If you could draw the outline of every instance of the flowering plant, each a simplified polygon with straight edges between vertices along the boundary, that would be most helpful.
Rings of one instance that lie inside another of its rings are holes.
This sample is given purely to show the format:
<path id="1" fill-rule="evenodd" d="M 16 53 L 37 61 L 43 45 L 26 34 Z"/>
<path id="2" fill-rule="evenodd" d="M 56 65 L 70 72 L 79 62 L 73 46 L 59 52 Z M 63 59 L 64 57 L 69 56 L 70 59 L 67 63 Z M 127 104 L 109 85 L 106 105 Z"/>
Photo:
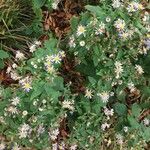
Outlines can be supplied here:
<path id="1" fill-rule="evenodd" d="M 6 149 L 19 150 L 30 147 L 34 147 L 38 150 L 63 150 L 67 149 L 74 150 L 78 149 L 85 150 L 92 150 L 107 149 L 111 148 L 116 149 L 143 149 L 148 146 L 148 142 L 150 142 L 150 121 L 149 108 L 150 110 L 149 99 L 150 95 L 149 88 L 149 72 L 146 71 L 147 66 L 143 65 L 149 63 L 150 34 L 149 25 L 149 15 L 147 11 L 147 7 L 137 1 L 107 0 L 102 0 L 98 6 L 87 5 L 85 12 L 78 17 L 73 17 L 71 21 L 71 31 L 67 38 L 62 41 L 58 41 L 53 37 L 43 43 L 36 41 L 29 48 L 30 53 L 32 53 L 32 57 L 28 61 L 26 56 L 20 51 L 16 51 L 15 63 L 7 67 L 7 72 L 15 82 L 9 87 L 1 86 L 0 93 L 0 133 L 6 137 L 8 143 L 3 139 L 1 140 L 0 149 Z M 71 76 L 71 81 L 67 82 L 65 75 L 73 75 L 79 75 L 75 78 L 82 76 L 83 81 L 77 84 L 80 88 L 77 92 L 72 89 L 75 79 Z M 73 67 L 74 71 L 70 70 L 70 66 L 65 64 L 66 57 L 73 56 L 74 63 Z M 56 10 L 59 1 L 49 1 Z M 67 68 L 65 73 L 61 74 L 64 66 Z M 44 3 L 36 3 L 39 7 Z M 59 50 L 61 46 L 65 51 Z M 63 42 L 68 40 L 68 44 Z"/>

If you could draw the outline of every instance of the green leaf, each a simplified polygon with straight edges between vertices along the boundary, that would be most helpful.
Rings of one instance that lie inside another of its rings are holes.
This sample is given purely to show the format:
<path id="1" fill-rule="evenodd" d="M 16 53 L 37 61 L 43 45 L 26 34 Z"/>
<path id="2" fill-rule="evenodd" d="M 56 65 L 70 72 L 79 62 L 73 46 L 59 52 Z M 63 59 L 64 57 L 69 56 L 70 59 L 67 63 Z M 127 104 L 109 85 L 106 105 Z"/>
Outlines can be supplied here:
<path id="1" fill-rule="evenodd" d="M 42 94 L 40 93 L 42 93 L 44 89 L 43 88 L 43 84 L 39 84 L 34 88 L 34 92 L 33 90 L 31 97 L 29 98 L 32 100 L 40 95 Z"/>
<path id="2" fill-rule="evenodd" d="M 102 8 L 98 6 L 96 6 L 86 5 L 85 8 L 89 11 L 93 13 L 97 16 L 102 16 L 103 18 L 105 14 Z"/>
<path id="3" fill-rule="evenodd" d="M 125 105 L 121 103 L 117 102 L 114 106 L 115 112 L 120 116 L 128 114 L 127 113 L 127 109 L 126 105 Z"/>
<path id="4" fill-rule="evenodd" d="M 52 84 L 54 89 L 58 90 L 62 90 L 60 91 L 64 90 L 64 83 L 63 85 L 64 81 L 62 77 L 58 77 L 54 78 L 54 79 Z"/>
<path id="5" fill-rule="evenodd" d="M 9 54 L 3 50 L 0 50 L 0 59 L 4 59 L 9 58 Z"/>
<path id="6" fill-rule="evenodd" d="M 5 65 L 4 66 L 4 61 L 0 59 L 0 69 L 3 69 Z"/>
<path id="7" fill-rule="evenodd" d="M 135 103 L 135 104 L 132 105 L 132 114 L 133 116 L 138 117 L 140 115 L 141 109 L 139 105 Z"/>
<path id="8" fill-rule="evenodd" d="M 128 116 L 128 120 L 131 126 L 131 127 L 136 129 L 140 127 L 140 125 L 136 119 L 131 116 Z"/>
<path id="9" fill-rule="evenodd" d="M 47 0 L 33 0 L 34 9 L 35 8 L 41 8 L 44 4 L 46 1 Z"/>
<path id="10" fill-rule="evenodd" d="M 76 28 L 78 25 L 79 18 L 74 16 L 74 17 L 71 18 L 71 28 L 74 32 L 76 29 Z"/>

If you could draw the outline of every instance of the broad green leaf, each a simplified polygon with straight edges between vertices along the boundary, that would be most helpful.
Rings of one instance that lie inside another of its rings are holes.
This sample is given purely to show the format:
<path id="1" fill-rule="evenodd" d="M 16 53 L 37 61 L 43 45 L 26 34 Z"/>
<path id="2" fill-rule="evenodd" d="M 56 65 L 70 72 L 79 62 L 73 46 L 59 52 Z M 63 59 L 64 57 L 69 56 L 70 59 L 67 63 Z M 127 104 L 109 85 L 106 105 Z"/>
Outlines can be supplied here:
<path id="1" fill-rule="evenodd" d="M 79 18 L 74 16 L 74 17 L 71 18 L 71 28 L 74 32 L 75 31 L 78 25 Z"/>
<path id="2" fill-rule="evenodd" d="M 140 115 L 141 109 L 139 105 L 135 103 L 135 104 L 132 105 L 132 114 L 133 116 L 138 117 Z"/>
<path id="3" fill-rule="evenodd" d="M 4 59 L 9 58 L 9 54 L 3 50 L 0 50 L 0 59 Z"/>
<path id="4" fill-rule="evenodd" d="M 131 127 L 136 129 L 140 127 L 140 125 L 136 119 L 131 116 L 128 116 L 128 120 L 131 126 Z"/>
<path id="5" fill-rule="evenodd" d="M 114 106 L 115 112 L 120 116 L 128 114 L 127 113 L 127 109 L 126 105 L 125 105 L 122 103 L 117 102 Z"/>
<path id="6" fill-rule="evenodd" d="M 85 8 L 89 11 L 93 13 L 97 16 L 105 17 L 104 16 L 105 14 L 102 8 L 98 6 L 96 6 L 86 5 Z"/>

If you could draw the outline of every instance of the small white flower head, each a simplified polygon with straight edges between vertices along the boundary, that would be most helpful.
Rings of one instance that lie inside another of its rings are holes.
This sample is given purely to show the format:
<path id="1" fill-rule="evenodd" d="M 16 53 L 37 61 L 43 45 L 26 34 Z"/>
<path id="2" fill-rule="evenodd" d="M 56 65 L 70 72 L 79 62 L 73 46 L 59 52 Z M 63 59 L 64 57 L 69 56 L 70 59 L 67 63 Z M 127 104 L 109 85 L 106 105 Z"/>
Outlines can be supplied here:
<path id="1" fill-rule="evenodd" d="M 17 143 L 16 142 L 12 148 L 12 150 L 21 150 L 21 149 Z"/>
<path id="2" fill-rule="evenodd" d="M 19 81 L 19 82 L 24 90 L 24 91 L 28 92 L 32 89 L 31 82 L 31 77 L 30 79 L 27 75 L 27 77 Z"/>
<path id="3" fill-rule="evenodd" d="M 108 24 L 111 20 L 111 18 L 110 17 L 106 17 L 106 21 Z"/>
<path id="4" fill-rule="evenodd" d="M 143 121 L 144 125 L 146 126 L 150 125 L 150 120 L 147 118 L 146 117 Z"/>
<path id="5" fill-rule="evenodd" d="M 119 31 L 121 31 L 125 29 L 125 25 L 126 25 L 124 20 L 120 19 L 119 19 L 117 20 L 116 20 L 114 24 L 115 28 Z"/>
<path id="6" fill-rule="evenodd" d="M 101 125 L 101 129 L 104 131 L 110 127 L 110 123 L 109 125 L 107 122 Z"/>
<path id="7" fill-rule="evenodd" d="M 74 101 L 73 100 L 69 101 L 70 100 L 64 100 L 62 103 L 62 107 L 66 109 L 68 109 L 72 111 L 74 111 Z"/>
<path id="8" fill-rule="evenodd" d="M 98 35 L 100 35 L 104 33 L 105 31 L 105 25 L 102 21 L 99 25 L 99 26 L 96 30 L 95 34 Z"/>
<path id="9" fill-rule="evenodd" d="M 11 66 L 7 67 L 6 73 L 9 74 L 11 72 L 12 68 L 10 67 Z"/>
<path id="10" fill-rule="evenodd" d="M 109 110 L 106 106 L 104 109 L 104 114 L 107 116 L 113 116 L 114 112 L 114 110 L 112 109 Z"/>
<path id="11" fill-rule="evenodd" d="M 123 31 L 119 32 L 119 37 L 123 40 L 127 40 L 129 37 L 129 33 L 126 31 Z"/>
<path id="12" fill-rule="evenodd" d="M 15 58 L 18 60 L 21 60 L 25 59 L 25 58 L 24 54 L 19 51 L 17 51 L 16 54 Z"/>
<path id="13" fill-rule="evenodd" d="M 38 127 L 37 132 L 38 136 L 39 136 L 45 132 L 45 127 L 44 129 L 43 124 L 42 124 Z"/>
<path id="14" fill-rule="evenodd" d="M 128 5 L 127 9 L 129 13 L 131 12 L 135 12 L 139 10 L 143 10 L 144 9 L 143 5 L 137 2 L 134 1 L 132 2 Z"/>
<path id="15" fill-rule="evenodd" d="M 65 143 L 63 142 L 62 141 L 59 145 L 59 149 L 61 150 L 65 150 Z"/>
<path id="16" fill-rule="evenodd" d="M 18 97 L 14 97 L 16 98 L 11 99 L 11 104 L 15 106 L 19 104 L 20 100 L 20 98 Z"/>
<path id="17" fill-rule="evenodd" d="M 112 8 L 118 8 L 122 6 L 122 4 L 120 0 L 113 0 L 112 6 L 114 7 Z"/>
<path id="18" fill-rule="evenodd" d="M 128 127 L 126 126 L 123 128 L 124 132 L 128 132 Z"/>
<path id="19" fill-rule="evenodd" d="M 17 81 L 17 80 L 21 79 L 21 76 L 18 75 L 17 72 L 13 71 L 11 71 L 10 76 L 13 80 Z"/>
<path id="20" fill-rule="evenodd" d="M 14 69 L 18 67 L 17 64 L 13 63 L 12 66 L 13 70 Z"/>
<path id="21" fill-rule="evenodd" d="M 22 112 L 23 117 L 27 115 L 28 113 L 26 110 Z"/>
<path id="22" fill-rule="evenodd" d="M 56 143 L 52 144 L 52 150 L 58 150 L 58 145 L 59 144 Z"/>
<path id="23" fill-rule="evenodd" d="M 64 51 L 59 51 L 59 54 L 61 58 L 64 58 L 66 55 Z"/>
<path id="24" fill-rule="evenodd" d="M 36 45 L 34 44 L 30 46 L 29 49 L 32 54 L 35 50 L 36 52 Z"/>
<path id="25" fill-rule="evenodd" d="M 74 146 L 73 144 L 70 148 L 70 150 L 77 150 L 78 145 L 77 147 L 76 143 Z"/>
<path id="26" fill-rule="evenodd" d="M 1 143 L 0 144 L 0 150 L 4 150 L 6 146 L 3 142 Z"/>
<path id="27" fill-rule="evenodd" d="M 103 103 L 107 103 L 110 97 L 110 96 L 109 92 L 108 92 L 104 91 L 106 92 L 99 93 L 96 95 L 100 97 Z"/>
<path id="28" fill-rule="evenodd" d="M 52 4 L 52 8 L 55 10 L 59 8 L 58 7 L 59 0 L 55 0 Z"/>
<path id="29" fill-rule="evenodd" d="M 93 96 L 93 91 L 89 89 L 86 89 L 85 93 L 85 97 L 89 99 L 91 99 Z"/>
<path id="30" fill-rule="evenodd" d="M 85 46 L 85 41 L 80 41 L 80 46 L 83 46 L 81 47 Z"/>
<path id="31" fill-rule="evenodd" d="M 144 72 L 141 66 L 139 65 L 135 65 L 135 68 L 138 74 L 141 75 L 144 73 Z"/>
<path id="32" fill-rule="evenodd" d="M 36 41 L 34 42 L 36 46 L 40 46 L 42 44 L 41 41 Z"/>
<path id="33" fill-rule="evenodd" d="M 18 111 L 16 107 L 14 106 L 10 106 L 7 108 L 7 112 L 8 112 L 13 115 L 18 114 Z"/>
<path id="34" fill-rule="evenodd" d="M 77 29 L 77 36 L 79 36 L 83 34 L 84 35 L 86 31 L 84 26 L 80 25 L 79 25 Z"/>
<path id="35" fill-rule="evenodd" d="M 116 79 L 118 79 L 119 78 L 121 73 L 123 72 L 123 68 L 121 63 L 118 61 L 115 62 L 115 67 Z"/>
<path id="36" fill-rule="evenodd" d="M 135 91 L 136 90 L 135 86 L 131 81 L 129 84 L 128 82 L 128 87 L 131 93 Z"/>
<path id="37" fill-rule="evenodd" d="M 54 54 L 56 55 L 52 55 L 52 62 L 58 64 L 62 61 L 60 60 L 62 60 L 60 55 L 58 54 Z"/>
<path id="38" fill-rule="evenodd" d="M 21 125 L 18 129 L 19 133 L 18 134 L 20 139 L 23 138 L 25 138 L 30 135 L 31 131 L 32 131 L 31 127 L 27 124 L 26 125 L 25 123 Z"/>
<path id="39" fill-rule="evenodd" d="M 53 141 L 55 141 L 56 140 L 58 135 L 59 135 L 59 129 L 57 129 L 59 128 L 55 129 L 49 132 L 50 139 Z"/>
<path id="40" fill-rule="evenodd" d="M 123 136 L 121 134 L 117 134 L 116 136 L 117 142 L 118 144 L 122 145 L 123 143 Z"/>
<path id="41" fill-rule="evenodd" d="M 71 48 L 75 48 L 76 46 L 75 40 L 74 36 L 71 36 L 69 40 L 69 45 Z"/>

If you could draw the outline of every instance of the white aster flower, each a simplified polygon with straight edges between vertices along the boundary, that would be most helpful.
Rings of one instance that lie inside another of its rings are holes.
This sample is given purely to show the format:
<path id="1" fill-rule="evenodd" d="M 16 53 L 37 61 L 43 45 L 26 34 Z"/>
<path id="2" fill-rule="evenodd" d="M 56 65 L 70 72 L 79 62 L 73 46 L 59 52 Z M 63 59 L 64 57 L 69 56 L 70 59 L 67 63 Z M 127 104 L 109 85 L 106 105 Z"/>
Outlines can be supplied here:
<path id="1" fill-rule="evenodd" d="M 76 145 L 72 145 L 70 148 L 70 150 L 77 150 L 77 145 L 75 144 Z"/>
<path id="2" fill-rule="evenodd" d="M 52 55 L 52 62 L 57 63 L 55 64 L 59 64 L 61 62 L 61 58 L 59 54 L 55 54 L 57 55 Z"/>
<path id="3" fill-rule="evenodd" d="M 146 126 L 150 125 L 150 120 L 147 118 L 146 117 L 143 121 L 144 125 Z"/>
<path id="4" fill-rule="evenodd" d="M 23 117 L 27 115 L 28 113 L 26 110 L 22 112 Z"/>
<path id="5" fill-rule="evenodd" d="M 126 126 L 123 128 L 124 132 L 128 132 L 128 127 Z"/>
<path id="6" fill-rule="evenodd" d="M 13 150 L 21 150 L 21 149 L 17 143 L 16 142 L 12 149 Z"/>
<path id="7" fill-rule="evenodd" d="M 35 41 L 35 43 L 34 41 L 35 45 L 40 46 L 42 44 L 41 41 Z"/>
<path id="8" fill-rule="evenodd" d="M 7 108 L 7 111 L 13 115 L 16 114 L 18 114 L 18 111 L 16 107 L 15 106 L 11 106 Z"/>
<path id="9" fill-rule="evenodd" d="M 144 72 L 141 66 L 139 65 L 135 65 L 135 68 L 138 74 L 140 74 L 140 75 L 144 73 Z"/>
<path id="10" fill-rule="evenodd" d="M 98 93 L 97 96 L 99 96 L 101 99 L 103 103 L 107 103 L 109 99 L 110 95 L 109 92 L 101 92 L 103 93 Z"/>
<path id="11" fill-rule="evenodd" d="M 0 150 L 4 150 L 6 146 L 4 145 L 6 144 L 2 143 L 0 145 Z"/>
<path id="12" fill-rule="evenodd" d="M 89 89 L 86 89 L 85 93 L 85 97 L 91 99 L 93 95 L 93 93 L 92 95 L 93 91 Z"/>
<path id="13" fill-rule="evenodd" d="M 12 103 L 11 104 L 15 106 L 19 104 L 20 100 L 20 98 L 18 97 L 16 97 L 12 99 L 11 100 Z"/>
<path id="14" fill-rule="evenodd" d="M 128 87 L 131 93 L 135 91 L 136 90 L 135 86 L 131 81 L 129 84 L 128 82 Z"/>
<path id="15" fill-rule="evenodd" d="M 50 132 L 49 131 L 49 135 L 51 139 L 52 141 L 53 139 L 53 141 L 57 139 L 57 137 L 59 134 L 59 129 L 57 129 L 59 128 L 55 129 Z"/>
<path id="16" fill-rule="evenodd" d="M 6 73 L 9 74 L 11 72 L 12 68 L 10 67 L 11 66 L 7 67 Z"/>
<path id="17" fill-rule="evenodd" d="M 116 136 L 117 142 L 118 144 L 122 145 L 123 143 L 123 136 L 121 134 L 117 134 Z"/>
<path id="18" fill-rule="evenodd" d="M 143 10 L 144 9 L 143 5 L 137 2 L 134 1 L 130 3 L 127 8 L 128 12 L 135 12 L 139 10 Z"/>
<path id="19" fill-rule="evenodd" d="M 109 110 L 106 106 L 104 109 L 104 114 L 107 116 L 113 116 L 114 112 L 114 110 L 112 109 Z"/>
<path id="20" fill-rule="evenodd" d="M 35 50 L 36 52 L 36 45 L 34 44 L 30 46 L 29 49 L 32 54 Z"/>
<path id="21" fill-rule="evenodd" d="M 71 36 L 69 40 L 69 46 L 75 48 L 76 46 L 75 40 L 74 36 Z"/>
<path id="22" fill-rule="evenodd" d="M 119 19 L 115 21 L 114 25 L 117 30 L 121 31 L 125 29 L 125 25 L 126 25 L 124 20 L 120 19 Z"/>
<path id="23" fill-rule="evenodd" d="M 101 125 L 101 129 L 104 131 L 110 127 L 110 124 L 106 123 L 105 123 Z"/>
<path id="24" fill-rule="evenodd" d="M 28 92 L 32 89 L 31 82 L 31 77 L 30 79 L 27 75 L 27 77 L 19 81 L 19 83 L 23 86 L 21 87 L 25 90 L 24 91 Z"/>
<path id="25" fill-rule="evenodd" d="M 77 36 L 79 36 L 83 34 L 85 34 L 86 31 L 84 26 L 80 25 L 79 25 L 77 29 Z"/>
<path id="26" fill-rule="evenodd" d="M 18 67 L 17 64 L 13 63 L 12 66 L 13 70 L 14 69 Z"/>
<path id="27" fill-rule="evenodd" d="M 106 17 L 106 22 L 110 22 L 111 20 L 111 18 L 110 17 Z"/>
<path id="28" fill-rule="evenodd" d="M 81 47 L 85 46 L 85 41 L 80 41 L 80 46 L 83 46 Z"/>
<path id="29" fill-rule="evenodd" d="M 24 124 L 21 125 L 18 129 L 19 133 L 18 134 L 20 139 L 23 138 L 27 138 L 25 137 L 29 136 L 29 134 L 30 134 L 32 130 L 30 126 L 29 125 L 24 123 Z"/>
<path id="30" fill-rule="evenodd" d="M 114 7 L 112 8 L 118 8 L 122 6 L 122 2 L 121 4 L 120 0 L 113 0 L 112 6 Z"/>
<path id="31" fill-rule="evenodd" d="M 19 51 L 17 51 L 16 54 L 15 58 L 18 60 L 21 60 L 25 59 L 25 58 L 24 54 Z"/>
<path id="32" fill-rule="evenodd" d="M 121 73 L 123 72 L 123 68 L 121 63 L 118 61 L 115 62 L 115 67 L 116 79 L 118 79 L 119 78 Z"/>
<path id="33" fill-rule="evenodd" d="M 74 110 L 74 101 L 73 100 L 69 101 L 70 100 L 64 100 L 62 103 L 62 107 L 66 109 L 68 109 L 72 111 Z"/>
<path id="34" fill-rule="evenodd" d="M 45 127 L 44 129 L 43 124 L 42 124 L 38 127 L 37 132 L 38 136 L 39 136 L 45 132 Z"/>
<path id="35" fill-rule="evenodd" d="M 56 143 L 52 144 L 52 150 L 58 150 L 58 145 L 59 144 Z"/>

